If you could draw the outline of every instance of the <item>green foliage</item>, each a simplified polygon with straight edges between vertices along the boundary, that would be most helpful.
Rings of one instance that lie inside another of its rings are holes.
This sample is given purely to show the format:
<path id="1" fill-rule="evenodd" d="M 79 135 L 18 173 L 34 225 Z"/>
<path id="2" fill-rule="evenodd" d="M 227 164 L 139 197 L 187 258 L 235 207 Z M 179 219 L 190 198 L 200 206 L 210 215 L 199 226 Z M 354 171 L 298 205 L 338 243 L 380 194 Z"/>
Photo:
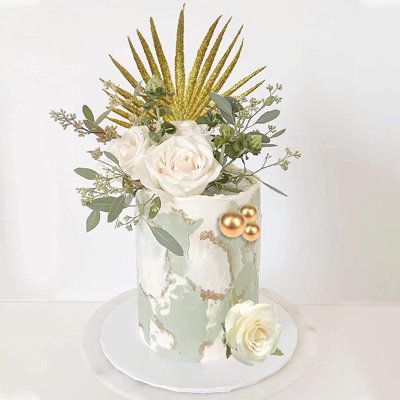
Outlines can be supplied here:
<path id="1" fill-rule="evenodd" d="M 278 348 L 276 348 L 274 352 L 273 351 L 272 355 L 277 356 L 282 356 L 285 354 Z"/>
<path id="2" fill-rule="evenodd" d="M 150 226 L 151 231 L 153 234 L 156 240 L 164 247 L 165 247 L 173 253 L 178 256 L 183 256 L 183 249 L 173 236 L 163 229 L 159 227 Z"/>
<path id="3" fill-rule="evenodd" d="M 120 214 L 124 208 L 125 206 L 125 197 L 126 196 L 122 195 L 117 198 L 116 197 L 112 203 L 111 202 L 110 208 L 108 213 L 107 222 L 113 222 Z"/>
<path id="4" fill-rule="evenodd" d="M 83 115 L 84 115 L 87 120 L 94 122 L 94 117 L 93 113 L 90 108 L 86 105 L 85 104 L 82 108 Z"/>
<path id="5" fill-rule="evenodd" d="M 101 197 L 93 199 L 92 201 L 86 204 L 90 209 L 98 211 L 107 212 L 107 214 L 110 210 L 111 206 L 115 200 L 116 198 L 117 197 L 108 196 L 104 196 L 106 197 Z"/>
<path id="6" fill-rule="evenodd" d="M 79 167 L 75 169 L 73 171 L 82 177 L 89 180 L 94 180 L 98 177 L 98 173 L 97 172 L 93 170 L 88 168 L 83 168 Z"/>
<path id="7" fill-rule="evenodd" d="M 92 230 L 97 226 L 100 221 L 100 212 L 96 210 L 93 210 L 88 217 L 86 221 L 86 231 L 88 232 Z"/>
<path id="8" fill-rule="evenodd" d="M 161 207 L 161 201 L 159 197 L 157 196 L 158 197 L 154 197 L 150 204 L 149 211 L 149 218 L 152 219 L 157 215 Z"/>

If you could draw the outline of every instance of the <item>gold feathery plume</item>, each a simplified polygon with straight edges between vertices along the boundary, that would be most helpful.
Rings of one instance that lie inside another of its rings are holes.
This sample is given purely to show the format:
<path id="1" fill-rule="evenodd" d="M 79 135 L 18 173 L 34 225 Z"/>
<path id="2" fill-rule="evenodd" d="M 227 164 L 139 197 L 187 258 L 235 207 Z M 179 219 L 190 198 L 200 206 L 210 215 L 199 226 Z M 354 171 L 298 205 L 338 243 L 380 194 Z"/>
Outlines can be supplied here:
<path id="1" fill-rule="evenodd" d="M 131 40 L 128 35 L 128 41 L 134 60 L 139 71 L 143 80 L 146 82 L 151 78 L 139 56 L 134 47 Z"/>
<path id="2" fill-rule="evenodd" d="M 260 68 L 259 68 L 241 80 L 234 85 L 222 94 L 224 95 L 222 96 L 229 96 L 235 92 L 246 83 L 255 76 L 267 67 L 264 66 Z"/>
<path id="3" fill-rule="evenodd" d="M 194 108 L 196 101 L 196 99 L 200 92 L 203 87 L 205 81 L 214 61 L 220 45 L 227 28 L 232 18 L 230 18 L 226 23 L 217 37 L 201 69 L 197 80 L 196 81 L 195 88 L 193 94 L 192 99 L 189 104 L 189 107 Z"/>
<path id="4" fill-rule="evenodd" d="M 259 87 L 266 81 L 264 80 L 261 81 L 243 93 L 238 96 L 236 96 L 240 98 L 245 97 L 247 96 L 254 91 Z"/>
<path id="5" fill-rule="evenodd" d="M 162 77 L 161 72 L 160 72 L 153 55 L 147 42 L 139 30 L 136 30 L 139 39 L 141 43 L 141 45 L 147 59 L 152 75 L 156 76 L 160 78 Z"/>
<path id="6" fill-rule="evenodd" d="M 214 86 L 213 85 L 212 92 L 218 93 L 232 72 L 234 68 L 236 65 L 241 53 L 243 46 L 244 42 L 243 39 L 238 50 L 234 57 L 228 66 Z"/>
<path id="7" fill-rule="evenodd" d="M 211 92 L 214 84 L 226 62 L 241 32 L 243 27 L 241 27 L 219 62 L 216 67 L 212 72 L 209 78 L 203 87 L 200 92 L 193 108 L 192 113 L 199 109 L 203 107 L 208 98 L 209 93 Z M 243 41 L 239 49 L 239 55 L 243 45 Z M 235 62 L 233 66 L 237 63 Z M 229 75 L 231 71 L 227 74 Z"/>
<path id="8" fill-rule="evenodd" d="M 185 97 L 185 102 L 187 105 L 190 101 L 193 93 L 200 68 L 203 61 L 210 42 L 221 16 L 219 16 L 213 23 L 208 30 L 199 48 L 190 73 L 187 85 Z"/>
<path id="9" fill-rule="evenodd" d="M 121 120 L 110 117 L 107 117 L 107 119 L 116 124 L 125 128 L 126 128 L 130 129 L 128 128 L 132 127 L 132 124 Z"/>
<path id="10" fill-rule="evenodd" d="M 212 67 L 217 55 L 224 36 L 231 21 L 231 17 L 224 25 L 209 50 L 210 44 L 221 16 L 216 19 L 208 29 L 199 47 L 187 81 L 184 61 L 184 14 L 185 8 L 184 5 L 180 12 L 177 26 L 176 39 L 174 82 L 171 73 L 153 18 L 150 18 L 150 28 L 155 51 L 155 55 L 144 37 L 139 30 L 136 31 L 150 70 L 147 69 L 129 37 L 128 41 L 135 63 L 140 74 L 145 83 L 150 79 L 151 75 L 162 78 L 168 91 L 174 94 L 170 97 L 162 99 L 162 104 L 167 105 L 173 112 L 173 116 L 164 116 L 165 120 L 182 119 L 194 119 L 206 112 L 206 106 L 209 101 L 209 92 L 219 93 L 228 79 L 237 63 L 243 47 L 243 39 L 232 60 L 223 72 L 223 69 L 239 38 L 242 28 L 237 32 L 214 69 Z M 137 116 L 141 115 L 141 108 L 143 101 L 134 96 L 132 91 L 127 91 L 114 84 L 112 88 L 115 94 L 106 93 L 112 98 L 116 98 L 124 110 L 117 109 L 116 114 L 129 121 L 133 115 Z M 262 67 L 256 70 L 223 92 L 224 97 L 232 95 L 266 67 Z M 113 63 L 132 87 L 136 88 L 138 81 L 134 76 L 111 56 L 110 57 Z M 120 126 L 130 126 L 130 123 L 116 119 L 108 118 Z M 265 81 L 258 83 L 239 96 L 244 96 L 249 94 Z"/>
<path id="11" fill-rule="evenodd" d="M 184 53 L 184 5 L 179 16 L 176 40 L 175 68 L 175 74 L 176 96 L 177 100 L 174 109 L 174 114 L 177 119 L 182 119 L 185 114 L 185 76 Z"/>
<path id="12" fill-rule="evenodd" d="M 136 79 L 120 64 L 110 55 L 109 56 L 114 64 L 127 81 L 135 88 L 136 87 L 138 83 Z"/>
<path id="13" fill-rule="evenodd" d="M 174 91 L 174 85 L 172 81 L 171 75 L 168 63 L 163 50 L 156 28 L 154 22 L 153 18 L 150 18 L 150 23 L 152 36 L 155 49 L 158 60 L 163 77 L 164 82 L 168 91 Z"/>

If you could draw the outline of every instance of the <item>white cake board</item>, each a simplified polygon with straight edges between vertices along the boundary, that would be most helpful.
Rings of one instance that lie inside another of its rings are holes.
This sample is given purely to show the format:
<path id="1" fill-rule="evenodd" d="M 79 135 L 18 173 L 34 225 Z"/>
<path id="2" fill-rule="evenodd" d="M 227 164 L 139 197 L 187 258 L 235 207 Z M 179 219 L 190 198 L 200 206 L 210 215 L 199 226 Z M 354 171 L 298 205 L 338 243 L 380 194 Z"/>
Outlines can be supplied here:
<path id="1" fill-rule="evenodd" d="M 208 363 L 187 363 L 175 361 L 156 354 L 143 343 L 137 331 L 136 291 L 131 291 L 119 296 L 100 308 L 91 319 L 84 336 L 84 351 L 88 364 L 106 385 L 132 399 L 141 399 L 152 398 L 156 390 L 164 398 L 191 398 L 196 395 L 187 393 L 219 393 L 208 396 L 213 397 L 234 399 L 234 395 L 248 393 L 254 399 L 265 399 L 269 392 L 273 393 L 287 386 L 302 375 L 313 359 L 316 351 L 316 343 L 314 329 L 304 324 L 300 319 L 296 309 L 285 302 L 272 293 L 262 289 L 260 301 L 277 304 L 278 317 L 283 327 L 283 333 L 279 346 L 286 355 L 270 357 L 265 363 L 252 367 L 241 364 L 232 358 Z M 287 375 L 284 380 L 275 379 L 285 371 L 293 369 L 290 379 Z M 152 386 L 184 393 L 176 393 L 161 391 L 139 383 L 144 382 Z M 293 356 L 293 360 L 281 372 L 277 373 Z M 221 393 L 240 388 L 249 387 L 227 394 Z M 270 390 L 258 392 L 261 386 Z M 295 368 L 289 368 L 297 361 Z M 308 342 L 308 348 L 303 347 Z M 259 382 L 256 386 L 249 386 Z M 298 347 L 295 352 L 297 342 Z"/>

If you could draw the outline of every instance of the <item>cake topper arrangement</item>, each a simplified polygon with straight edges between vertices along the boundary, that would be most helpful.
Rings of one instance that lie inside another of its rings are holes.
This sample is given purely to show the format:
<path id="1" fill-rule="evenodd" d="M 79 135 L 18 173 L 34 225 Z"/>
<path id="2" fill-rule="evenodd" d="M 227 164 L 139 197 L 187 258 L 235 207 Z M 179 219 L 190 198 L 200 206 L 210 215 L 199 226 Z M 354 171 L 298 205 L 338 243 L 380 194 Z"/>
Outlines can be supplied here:
<path id="1" fill-rule="evenodd" d="M 128 43 L 138 74 L 132 73 L 112 56 L 109 57 L 130 87 L 122 87 L 109 80 L 101 79 L 108 102 L 106 109 L 96 114 L 87 104 L 82 107 L 82 118 L 63 110 L 50 112 L 51 117 L 65 129 L 70 128 L 80 137 L 94 137 L 98 143 L 97 147 L 88 151 L 99 168 L 76 168 L 75 172 L 91 184 L 77 189 L 82 203 L 90 212 L 86 222 L 86 231 L 96 228 L 103 214 L 108 223 L 131 230 L 136 225 L 143 224 L 147 226 L 158 243 L 174 256 L 185 257 L 185 252 L 178 238 L 154 221 L 164 206 L 179 199 L 200 196 L 229 196 L 241 193 L 253 184 L 261 184 L 282 195 L 287 196 L 260 176 L 270 168 L 278 167 L 286 171 L 292 160 L 300 158 L 301 154 L 286 147 L 283 154 L 274 161 L 268 150 L 275 148 L 286 129 L 278 129 L 274 123 L 280 113 L 275 106 L 281 102 L 282 84 L 264 85 L 264 80 L 252 82 L 266 67 L 259 67 L 232 85 L 226 85 L 243 50 L 242 26 L 228 43 L 223 42 L 231 22 L 230 18 L 219 28 L 222 18 L 218 17 L 210 26 L 200 44 L 190 71 L 186 73 L 184 34 L 184 6 L 178 19 L 174 68 L 168 63 L 154 20 L 150 18 L 151 44 L 138 29 L 137 35 L 144 58 L 129 36 Z M 264 360 L 269 354 L 280 354 L 276 346 L 280 331 L 273 307 L 248 301 L 232 301 L 233 306 L 227 315 L 224 325 L 227 352 L 244 362 L 253 363 Z M 238 211 L 226 211 L 216 223 L 224 236 L 232 240 L 257 241 L 261 235 L 257 220 L 260 213 L 254 204 L 239 205 Z M 247 162 L 252 156 L 260 160 L 260 166 L 253 171 L 248 168 Z M 144 204 L 137 200 L 140 190 L 149 194 Z M 257 98 L 250 96 L 257 88 L 264 89 L 262 97 Z M 247 335 L 245 342 L 239 335 Z"/>

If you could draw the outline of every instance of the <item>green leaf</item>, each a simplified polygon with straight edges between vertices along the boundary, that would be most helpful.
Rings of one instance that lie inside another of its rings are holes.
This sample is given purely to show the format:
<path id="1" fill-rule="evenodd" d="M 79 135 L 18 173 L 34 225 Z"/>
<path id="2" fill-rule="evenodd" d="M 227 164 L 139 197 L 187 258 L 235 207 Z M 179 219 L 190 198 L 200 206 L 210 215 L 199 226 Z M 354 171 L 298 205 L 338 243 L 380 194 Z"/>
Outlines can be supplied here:
<path id="1" fill-rule="evenodd" d="M 165 247 L 173 253 L 178 256 L 183 256 L 183 250 L 179 243 L 177 242 L 175 238 L 163 229 L 162 228 L 150 226 L 150 228 L 155 238 L 161 245 Z"/>
<path id="2" fill-rule="evenodd" d="M 228 360 L 231 355 L 231 350 L 230 346 L 226 345 L 226 357 Z"/>
<path id="3" fill-rule="evenodd" d="M 235 289 L 233 287 L 232 292 L 232 305 L 235 305 L 239 303 L 239 300 Z"/>
<path id="4" fill-rule="evenodd" d="M 103 152 L 105 156 L 116 164 L 119 165 L 119 162 L 117 158 L 111 153 L 107 151 L 103 151 Z"/>
<path id="5" fill-rule="evenodd" d="M 82 111 L 84 115 L 87 120 L 92 121 L 94 121 L 94 117 L 93 113 L 90 108 L 86 105 L 85 104 L 82 108 Z"/>
<path id="6" fill-rule="evenodd" d="M 100 124 L 109 114 L 111 111 L 112 110 L 108 110 L 104 112 L 96 119 L 95 123 L 97 124 Z"/>
<path id="7" fill-rule="evenodd" d="M 176 131 L 176 129 L 175 125 L 169 122 L 163 122 L 161 125 L 162 130 L 166 133 L 170 135 L 175 133 Z"/>
<path id="8" fill-rule="evenodd" d="M 282 129 L 284 130 L 281 130 L 277 132 L 270 136 L 270 138 L 275 138 L 280 136 L 285 133 L 286 129 Z"/>
<path id="9" fill-rule="evenodd" d="M 94 180 L 98 177 L 98 173 L 97 172 L 93 170 L 88 168 L 83 168 L 79 167 L 75 169 L 73 171 L 82 177 L 89 180 Z"/>
<path id="10" fill-rule="evenodd" d="M 278 356 L 282 356 L 285 354 L 278 348 L 274 349 L 276 350 L 270 355 Z"/>
<path id="11" fill-rule="evenodd" d="M 122 211 L 125 206 L 125 197 L 126 196 L 122 195 L 118 197 L 112 202 L 112 203 L 110 207 L 107 219 L 108 222 L 111 222 L 115 220 L 119 215 Z"/>
<path id="12" fill-rule="evenodd" d="M 157 215 L 161 207 L 161 201 L 159 197 L 155 197 L 151 202 L 150 204 L 149 213 L 149 218 L 152 219 Z"/>
<path id="13" fill-rule="evenodd" d="M 142 86 L 142 82 L 140 80 L 136 86 L 134 90 L 134 96 L 136 97 L 140 95 L 141 90 Z"/>
<path id="14" fill-rule="evenodd" d="M 283 196 L 287 197 L 287 195 L 283 192 L 269 184 L 265 182 L 261 182 L 270 189 L 274 191 L 279 194 L 283 195 Z"/>
<path id="15" fill-rule="evenodd" d="M 211 99 L 215 102 L 223 117 L 228 123 L 235 124 L 235 119 L 230 101 L 222 96 L 219 95 L 215 93 L 210 93 L 209 95 Z"/>
<path id="16" fill-rule="evenodd" d="M 279 110 L 270 110 L 272 111 L 268 111 L 260 116 L 255 124 L 262 124 L 267 123 L 273 120 L 279 116 L 280 112 Z"/>
<path id="17" fill-rule="evenodd" d="M 264 147 L 276 147 L 277 145 L 278 144 L 266 143 L 262 143 L 261 146 Z"/>
<path id="18" fill-rule="evenodd" d="M 103 132 L 103 129 L 100 127 L 94 122 L 90 120 L 85 119 L 83 122 L 87 129 L 88 129 L 92 132 Z"/>
<path id="19" fill-rule="evenodd" d="M 88 232 L 95 228 L 98 224 L 100 220 L 100 212 L 97 210 L 93 210 L 88 217 L 86 221 L 86 231 Z"/>
<path id="20" fill-rule="evenodd" d="M 104 212 L 109 212 L 111 205 L 114 201 L 117 198 L 110 196 L 105 196 L 107 197 L 98 198 L 94 199 L 91 203 L 87 204 L 88 207 L 93 210 L 96 210 Z"/>

